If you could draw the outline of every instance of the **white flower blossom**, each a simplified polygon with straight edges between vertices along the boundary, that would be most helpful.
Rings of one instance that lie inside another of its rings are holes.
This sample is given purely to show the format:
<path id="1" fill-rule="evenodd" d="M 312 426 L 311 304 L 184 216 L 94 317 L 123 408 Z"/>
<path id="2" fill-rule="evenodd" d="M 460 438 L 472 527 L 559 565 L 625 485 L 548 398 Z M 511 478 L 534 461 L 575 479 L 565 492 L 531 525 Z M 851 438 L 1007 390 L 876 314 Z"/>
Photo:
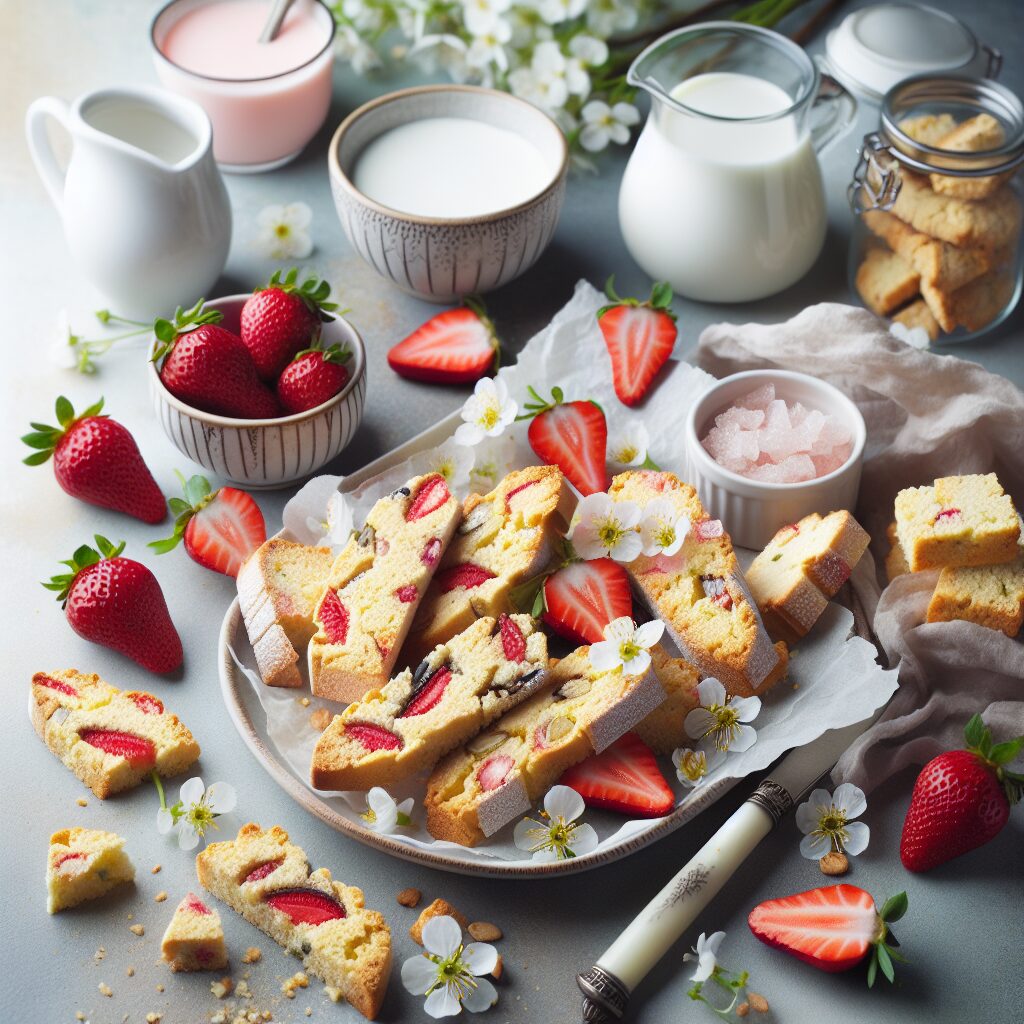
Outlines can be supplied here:
<path id="1" fill-rule="evenodd" d="M 494 971 L 498 958 L 496 950 L 490 944 L 474 942 L 463 946 L 461 927 L 451 916 L 445 915 L 429 919 L 422 929 L 422 939 L 425 952 L 406 960 L 402 965 L 401 978 L 406 990 L 415 995 L 425 995 L 424 1011 L 433 1018 L 458 1015 L 463 1008 L 473 1013 L 487 1010 L 497 1002 L 498 995 L 494 986 L 484 976 Z"/>
<path id="2" fill-rule="evenodd" d="M 365 810 L 360 813 L 360 817 L 364 822 L 366 827 L 379 834 L 393 834 L 397 828 L 411 824 L 411 812 L 415 801 L 410 797 L 398 804 L 382 787 L 372 787 L 365 795 Z"/>
<path id="3" fill-rule="evenodd" d="M 606 148 L 610 141 L 623 146 L 629 141 L 631 128 L 640 122 L 640 114 L 636 107 L 626 102 L 619 102 L 611 106 L 600 100 L 590 100 L 581 111 L 583 126 L 580 136 L 580 143 L 583 148 L 591 152 L 598 152 Z"/>
<path id="4" fill-rule="evenodd" d="M 670 558 L 679 551 L 691 527 L 691 520 L 684 514 L 679 513 L 671 499 L 661 498 L 650 503 L 645 507 L 643 518 L 640 523 L 640 533 L 643 554 L 650 556 L 663 555 Z"/>
<path id="5" fill-rule="evenodd" d="M 470 34 L 476 37 L 488 34 L 499 24 L 506 25 L 511 36 L 511 26 L 507 21 L 504 16 L 511 6 L 511 0 L 462 0 L 463 12 L 463 21 Z"/>
<path id="6" fill-rule="evenodd" d="M 238 801 L 234 787 L 227 783 L 216 782 L 205 788 L 201 778 L 193 777 L 183 784 L 179 792 L 179 801 L 170 808 L 166 806 L 162 786 L 157 786 L 162 801 L 157 817 L 157 831 L 161 834 L 176 832 L 180 849 L 188 851 L 194 849 L 209 828 L 217 828 L 214 818 L 233 811 Z M 160 778 L 154 774 L 154 781 Z"/>
<path id="7" fill-rule="evenodd" d="M 868 809 L 865 794 L 858 786 L 844 782 L 830 795 L 826 789 L 815 789 L 807 800 L 796 808 L 796 822 L 804 837 L 800 844 L 800 852 L 806 859 L 819 860 L 830 852 L 838 852 L 853 856 L 862 853 L 868 845 L 871 831 L 865 823 L 852 820 L 861 816 Z"/>
<path id="8" fill-rule="evenodd" d="M 631 562 L 641 554 L 642 540 L 635 528 L 640 521 L 641 513 L 639 506 L 632 502 L 614 502 L 607 493 L 599 492 L 584 497 L 577 506 L 577 518 L 569 537 L 577 554 L 586 561 L 607 556 L 621 562 Z"/>
<path id="9" fill-rule="evenodd" d="M 890 325 L 889 332 L 896 338 L 915 348 L 926 349 L 930 346 L 930 339 L 924 327 L 919 326 L 909 327 L 902 323 L 894 320 Z"/>
<path id="10" fill-rule="evenodd" d="M 605 39 L 634 27 L 637 23 L 639 16 L 635 0 L 589 0 L 586 12 L 586 23 L 589 29 L 598 36 Z"/>
<path id="11" fill-rule="evenodd" d="M 619 473 L 631 468 L 641 467 L 648 458 L 649 434 L 643 421 L 638 418 L 631 418 L 609 437 L 607 447 L 607 460 L 614 473 Z"/>
<path id="12" fill-rule="evenodd" d="M 579 60 L 582 65 L 589 67 L 599 67 L 607 62 L 609 55 L 608 45 L 602 40 L 586 34 L 580 34 L 573 37 L 569 43 L 569 53 Z"/>
<path id="13" fill-rule="evenodd" d="M 414 59 L 425 70 L 432 73 L 439 68 L 445 69 L 456 82 L 464 81 L 470 70 L 467 61 L 468 45 L 459 36 L 447 33 L 441 34 L 421 34 L 416 37 L 416 41 L 409 51 L 409 57 Z"/>
<path id="14" fill-rule="evenodd" d="M 537 0 L 536 7 L 541 17 L 550 24 L 559 24 L 565 21 L 573 19 L 581 15 L 587 7 L 588 0 Z"/>
<path id="15" fill-rule="evenodd" d="M 485 493 L 493 489 L 505 475 L 520 464 L 517 459 L 517 451 L 514 439 L 507 434 L 497 438 L 487 438 L 472 449 L 474 461 L 469 471 L 469 490 L 475 493 Z"/>
<path id="16" fill-rule="evenodd" d="M 307 230 L 312 220 L 312 211 L 305 202 L 295 202 L 283 205 L 277 204 L 265 206 L 259 213 L 257 219 L 259 230 L 257 246 L 266 258 L 275 260 L 306 259 L 313 250 L 312 238 Z"/>
<path id="17" fill-rule="evenodd" d="M 696 982 L 702 982 L 711 977 L 717 966 L 717 953 L 725 937 L 724 931 L 718 931 L 709 936 L 702 932 L 698 938 L 696 946 L 692 948 L 692 952 L 685 953 L 683 958 L 684 962 L 697 961 L 697 967 L 690 980 Z"/>
<path id="18" fill-rule="evenodd" d="M 317 537 L 318 541 L 336 547 L 346 544 L 354 528 L 353 512 L 341 492 L 333 492 L 329 498 L 325 515 L 323 519 L 307 517 L 306 526 Z"/>
<path id="19" fill-rule="evenodd" d="M 518 410 L 518 404 L 509 397 L 507 386 L 501 378 L 484 377 L 477 381 L 473 394 L 466 401 L 461 412 L 461 417 L 465 422 L 457 428 L 454 437 L 456 443 L 462 445 L 475 445 L 487 437 L 496 437 L 502 434 L 507 426 L 514 421 Z"/>
<path id="20" fill-rule="evenodd" d="M 599 845 L 597 833 L 590 824 L 576 822 L 586 808 L 583 799 L 576 791 L 566 786 L 556 785 L 549 790 L 544 799 L 544 810 L 546 820 L 542 822 L 531 818 L 523 818 L 514 828 L 514 842 L 518 848 L 532 853 L 532 861 L 547 863 L 578 857 L 591 852 Z"/>
<path id="21" fill-rule="evenodd" d="M 359 33 L 371 34 L 378 31 L 383 27 L 385 12 L 383 7 L 368 3 L 364 0 L 344 0 L 341 4 L 341 13 Z"/>
<path id="22" fill-rule="evenodd" d="M 590 92 L 590 78 L 578 56 L 565 56 L 557 42 L 552 40 L 539 43 L 534 50 L 531 66 L 543 79 L 553 83 L 561 82 L 567 95 L 584 97 Z M 563 100 L 554 106 L 562 106 L 566 100 Z"/>
<path id="23" fill-rule="evenodd" d="M 347 61 L 356 73 L 362 75 L 381 66 L 381 60 L 375 49 L 360 36 L 358 31 L 352 26 L 347 24 L 338 24 L 335 39 L 335 52 L 342 60 Z"/>
<path id="24" fill-rule="evenodd" d="M 676 748 L 670 757 L 676 770 L 677 777 L 682 785 L 691 788 L 696 788 L 725 760 L 726 754 L 711 745 L 698 745 L 697 749 L 685 748 Z"/>
<path id="25" fill-rule="evenodd" d="M 504 46 L 511 40 L 512 28 L 508 21 L 499 18 L 482 33 L 474 36 L 466 55 L 466 62 L 468 66 L 484 73 L 484 77 L 489 77 L 492 65 L 504 72 L 508 67 L 508 55 Z"/>
<path id="26" fill-rule="evenodd" d="M 758 697 L 729 697 L 722 682 L 710 676 L 699 683 L 697 689 L 700 706 L 687 713 L 684 725 L 687 735 L 693 739 L 705 741 L 722 753 L 730 751 L 742 752 L 750 748 L 756 740 L 756 732 L 748 723 L 756 719 L 762 704 Z"/>
<path id="27" fill-rule="evenodd" d="M 468 489 L 476 452 L 474 448 L 458 444 L 453 441 L 446 441 L 437 448 L 427 453 L 422 470 L 417 469 L 416 475 L 438 473 L 443 476 L 451 491 L 463 494 Z"/>
<path id="28" fill-rule="evenodd" d="M 591 645 L 589 649 L 589 659 L 593 668 L 600 672 L 610 672 L 621 668 L 623 675 L 641 675 L 647 671 L 651 663 L 650 649 L 659 642 L 664 632 L 665 626 L 661 620 L 654 620 L 637 626 L 630 617 L 624 616 L 614 620 L 605 626 L 603 632 L 605 639 Z"/>

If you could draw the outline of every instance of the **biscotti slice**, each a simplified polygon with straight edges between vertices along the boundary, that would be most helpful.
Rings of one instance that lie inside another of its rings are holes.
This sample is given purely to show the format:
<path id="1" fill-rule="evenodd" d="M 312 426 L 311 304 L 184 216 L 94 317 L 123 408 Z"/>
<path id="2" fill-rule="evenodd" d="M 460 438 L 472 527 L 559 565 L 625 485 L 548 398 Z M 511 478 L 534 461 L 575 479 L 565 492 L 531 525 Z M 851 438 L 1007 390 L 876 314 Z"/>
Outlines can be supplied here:
<path id="1" fill-rule="evenodd" d="M 493 726 L 441 760 L 429 779 L 425 801 L 428 831 L 436 838 L 471 847 L 477 844 L 526 811 L 546 793 L 568 767 L 604 750 L 638 723 L 666 698 L 652 669 L 641 675 L 624 675 L 620 669 L 602 673 L 591 667 L 588 647 L 583 647 L 551 666 L 549 687 L 498 720 Z"/>
<path id="2" fill-rule="evenodd" d="M 770 634 L 791 643 L 806 635 L 851 573 L 869 544 L 870 537 L 848 511 L 835 511 L 824 516 L 814 513 L 793 524 L 782 527 L 746 571 L 746 580 Z"/>
<path id="3" fill-rule="evenodd" d="M 430 769 L 438 760 L 543 686 L 547 676 L 547 642 L 528 614 L 477 619 L 468 629 L 436 648 L 413 670 L 406 669 L 380 690 L 374 690 L 336 716 L 317 741 L 311 764 L 311 783 L 316 788 L 334 790 L 365 790 L 375 786 L 387 787 L 418 772 Z"/>
<path id="4" fill-rule="evenodd" d="M 926 618 L 928 622 L 963 620 L 1000 631 L 1012 638 L 1018 634 L 1024 621 L 1024 555 L 1020 555 L 1014 561 L 1001 565 L 949 568 L 943 569 L 928 607 Z"/>
<path id="5" fill-rule="evenodd" d="M 327 585 L 314 613 L 317 630 L 309 644 L 309 675 L 313 694 L 347 704 L 387 682 L 422 598 L 458 523 L 459 505 L 441 474 L 429 474 L 414 479 L 374 504 L 358 537 L 353 537 L 334 562 Z"/>
<path id="6" fill-rule="evenodd" d="M 887 579 L 892 582 L 896 577 L 911 572 L 906 557 L 898 540 L 896 523 L 892 522 L 887 528 L 886 534 L 890 544 L 890 549 L 885 559 L 885 567 Z"/>
<path id="7" fill-rule="evenodd" d="M 671 656 L 659 645 L 650 650 L 654 672 L 667 695 L 665 700 L 631 729 L 654 753 L 669 755 L 679 747 L 692 747 L 694 742 L 685 731 L 685 717 L 700 704 L 697 687 L 704 677 L 687 659 Z M 762 687 L 766 689 L 785 678 L 788 669 L 789 655 L 786 643 L 778 640 L 774 645 L 780 661 Z"/>
<path id="8" fill-rule="evenodd" d="M 175 776 L 187 770 L 199 757 L 200 749 L 191 733 L 174 714 L 168 714 L 159 698 L 143 691 L 119 691 L 94 675 L 85 675 L 73 670 L 34 674 L 32 681 L 32 720 L 37 732 L 51 751 L 100 799 L 137 785 L 155 770 L 163 777 Z"/>
<path id="9" fill-rule="evenodd" d="M 189 893 L 178 906 L 163 936 L 161 947 L 162 956 L 174 972 L 183 972 L 222 969 L 228 962 L 223 929 L 219 914 L 202 901 L 193 893 Z"/>
<path id="10" fill-rule="evenodd" d="M 939 148 L 953 152 L 978 152 L 997 149 L 1005 142 L 1005 133 L 1000 123 L 988 113 L 981 113 L 959 124 L 947 134 L 942 136 L 935 145 Z M 985 198 L 993 193 L 1012 177 L 1014 172 L 1010 171 L 1003 174 L 962 177 L 933 173 L 929 176 L 932 189 L 939 194 L 971 199 Z"/>
<path id="11" fill-rule="evenodd" d="M 1020 536 L 1020 521 L 1009 496 L 1005 494 L 995 474 L 942 477 L 931 486 L 909 488 L 898 492 L 895 501 L 896 534 L 910 570 L 977 565 L 997 565 L 1015 560 Z"/>
<path id="12" fill-rule="evenodd" d="M 1015 287 L 1015 279 L 1008 269 L 986 274 L 951 293 L 934 288 L 921 281 L 921 295 L 935 319 L 944 331 L 950 332 L 960 327 L 973 332 L 981 329 L 991 323 L 1007 307 Z"/>
<path id="13" fill-rule="evenodd" d="M 334 557 L 330 548 L 310 546 L 279 538 L 270 538 L 249 557 L 238 574 L 237 585 L 241 612 L 263 682 L 270 686 L 298 687 L 303 684 L 298 664 L 316 627 L 313 621 L 314 608 L 324 590 Z"/>
<path id="14" fill-rule="evenodd" d="M 512 612 L 509 595 L 512 588 L 539 573 L 552 558 L 558 537 L 566 532 L 573 499 L 558 467 L 537 466 L 511 472 L 488 495 L 471 494 L 463 504 L 461 519 L 441 565 L 423 599 L 402 653 L 404 661 L 413 665 L 440 644 L 467 628 L 476 618 Z"/>
<path id="15" fill-rule="evenodd" d="M 941 332 L 940 326 L 925 301 L 919 298 L 894 314 L 891 318 L 910 329 L 921 327 L 925 332 L 932 343 L 937 340 Z"/>
<path id="16" fill-rule="evenodd" d="M 135 870 L 124 850 L 124 839 L 112 832 L 75 827 L 56 832 L 50 838 L 46 876 L 48 895 L 47 909 L 51 914 L 101 896 L 117 886 L 134 880 Z"/>
<path id="17" fill-rule="evenodd" d="M 334 880 L 326 867 L 312 871 L 304 851 L 289 841 L 288 833 L 276 826 L 266 830 L 251 822 L 241 828 L 235 840 L 211 844 L 196 857 L 197 875 L 202 886 L 302 961 L 304 968 L 324 982 L 331 1000 L 344 999 L 369 1020 L 377 1017 L 391 973 L 391 940 L 389 928 L 381 913 L 365 909 L 362 890 Z"/>
<path id="18" fill-rule="evenodd" d="M 692 526 L 679 552 L 671 557 L 641 555 L 627 567 L 634 585 L 653 614 L 661 618 L 680 651 L 705 675 L 718 677 L 730 693 L 747 697 L 759 690 L 778 664 L 778 657 L 744 582 L 730 539 L 719 521 L 710 519 L 693 488 L 670 473 L 639 470 L 616 475 L 608 492 L 615 501 L 632 501 L 643 509 L 654 500 L 669 499 L 678 514 L 688 517 Z"/>
<path id="19" fill-rule="evenodd" d="M 879 316 L 884 316 L 909 300 L 919 292 L 920 276 L 914 268 L 897 254 L 885 248 L 877 246 L 868 250 L 856 273 L 856 288 L 866 305 Z"/>

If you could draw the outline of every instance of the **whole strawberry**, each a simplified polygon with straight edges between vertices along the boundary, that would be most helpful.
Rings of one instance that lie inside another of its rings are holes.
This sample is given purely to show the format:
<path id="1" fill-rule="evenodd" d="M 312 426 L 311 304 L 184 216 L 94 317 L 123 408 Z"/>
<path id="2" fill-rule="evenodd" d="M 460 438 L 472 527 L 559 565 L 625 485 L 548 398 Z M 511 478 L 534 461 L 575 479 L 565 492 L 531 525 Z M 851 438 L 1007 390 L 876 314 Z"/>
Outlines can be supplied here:
<path id="1" fill-rule="evenodd" d="M 923 872 L 987 843 L 1003 829 L 1009 817 L 1011 806 L 1019 801 L 1024 790 L 1024 776 L 1010 771 L 1005 767 L 1016 758 L 1024 747 L 1024 737 L 993 745 L 991 735 L 979 715 L 974 715 L 964 728 L 967 749 L 943 753 L 926 764 L 917 779 L 903 828 L 900 847 L 901 860 L 908 871 Z"/>
<path id="2" fill-rule="evenodd" d="M 238 336 L 218 325 L 223 315 L 215 310 L 204 311 L 202 299 L 191 310 L 184 311 L 179 307 L 172 322 L 160 317 L 153 327 L 157 338 L 152 357 L 154 361 L 162 361 L 159 372 L 162 382 L 172 394 L 186 404 L 209 413 L 244 419 L 274 418 L 281 414 L 275 394 L 260 379 L 248 349 Z"/>
<path id="3" fill-rule="evenodd" d="M 243 306 L 241 314 L 241 337 L 251 354 L 259 374 L 265 381 L 274 381 L 299 351 L 310 347 L 319 340 L 321 324 L 335 319 L 330 313 L 337 309 L 337 303 L 329 302 L 330 284 L 313 276 L 306 279 L 301 285 L 297 283 L 298 268 L 292 268 L 282 276 L 280 271 L 275 272 L 266 286 L 256 290 Z"/>
<path id="4" fill-rule="evenodd" d="M 55 478 L 65 492 L 88 503 L 128 514 L 150 524 L 162 522 L 166 513 L 164 497 L 144 461 L 133 437 L 125 427 L 101 413 L 103 398 L 76 417 L 71 401 L 61 395 L 56 402 L 57 427 L 32 422 L 33 432 L 23 436 L 22 441 L 35 451 L 23 460 L 28 465 L 40 465 L 53 457 Z"/>
<path id="5" fill-rule="evenodd" d="M 313 409 L 338 394 L 348 382 L 349 372 L 345 364 L 352 356 L 347 347 L 333 345 L 326 349 L 313 348 L 301 350 L 281 373 L 277 383 L 277 393 L 279 401 L 286 411 L 293 414 Z"/>
<path id="6" fill-rule="evenodd" d="M 180 667 L 183 657 L 181 641 L 171 620 L 161 588 L 151 571 L 139 563 L 120 556 L 125 543 L 115 546 L 103 536 L 95 535 L 97 549 L 84 545 L 76 550 L 72 559 L 62 562 L 72 571 L 54 577 L 42 586 L 57 592 L 69 624 L 79 636 L 122 653 L 152 672 L 165 673 Z"/>

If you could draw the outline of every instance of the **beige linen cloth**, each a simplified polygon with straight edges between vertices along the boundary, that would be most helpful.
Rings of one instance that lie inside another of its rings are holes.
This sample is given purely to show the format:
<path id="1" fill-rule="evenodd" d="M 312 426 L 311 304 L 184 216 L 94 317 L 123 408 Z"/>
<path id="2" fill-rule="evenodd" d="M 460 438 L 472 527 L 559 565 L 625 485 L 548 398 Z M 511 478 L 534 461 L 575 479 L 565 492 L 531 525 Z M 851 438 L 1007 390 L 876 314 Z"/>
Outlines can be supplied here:
<path id="1" fill-rule="evenodd" d="M 839 304 L 818 304 L 782 324 L 719 324 L 708 327 L 699 338 L 697 364 L 718 377 L 748 369 L 777 368 L 810 373 L 835 385 L 856 403 L 865 417 L 868 437 L 857 516 L 872 537 L 872 553 L 880 566 L 889 546 L 885 536 L 897 491 L 950 474 L 995 472 L 1019 509 L 1024 509 L 1024 393 L 1007 380 L 959 358 L 918 350 L 890 334 L 883 323 L 868 311 Z M 925 612 L 938 573 L 907 574 L 888 585 L 861 564 L 852 579 L 855 601 L 869 618 L 889 665 L 899 664 L 900 687 L 876 723 L 844 754 L 833 774 L 834 781 L 852 781 L 867 791 L 907 765 L 923 763 L 944 749 L 962 746 L 962 727 L 973 713 L 980 712 L 998 740 L 1024 734 L 1024 642 L 967 622 L 924 623 Z"/>

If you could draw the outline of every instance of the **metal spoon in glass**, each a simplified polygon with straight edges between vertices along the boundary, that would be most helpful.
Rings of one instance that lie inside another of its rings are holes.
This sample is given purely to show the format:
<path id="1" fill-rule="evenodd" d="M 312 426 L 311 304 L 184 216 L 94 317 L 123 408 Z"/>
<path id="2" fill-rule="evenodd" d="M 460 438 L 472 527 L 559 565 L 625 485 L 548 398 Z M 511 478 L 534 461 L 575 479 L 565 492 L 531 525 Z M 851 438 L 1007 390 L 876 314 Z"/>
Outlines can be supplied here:
<path id="1" fill-rule="evenodd" d="M 271 42 L 276 36 L 290 7 L 293 0 L 273 0 L 269 14 L 258 41 L 263 44 Z"/>

